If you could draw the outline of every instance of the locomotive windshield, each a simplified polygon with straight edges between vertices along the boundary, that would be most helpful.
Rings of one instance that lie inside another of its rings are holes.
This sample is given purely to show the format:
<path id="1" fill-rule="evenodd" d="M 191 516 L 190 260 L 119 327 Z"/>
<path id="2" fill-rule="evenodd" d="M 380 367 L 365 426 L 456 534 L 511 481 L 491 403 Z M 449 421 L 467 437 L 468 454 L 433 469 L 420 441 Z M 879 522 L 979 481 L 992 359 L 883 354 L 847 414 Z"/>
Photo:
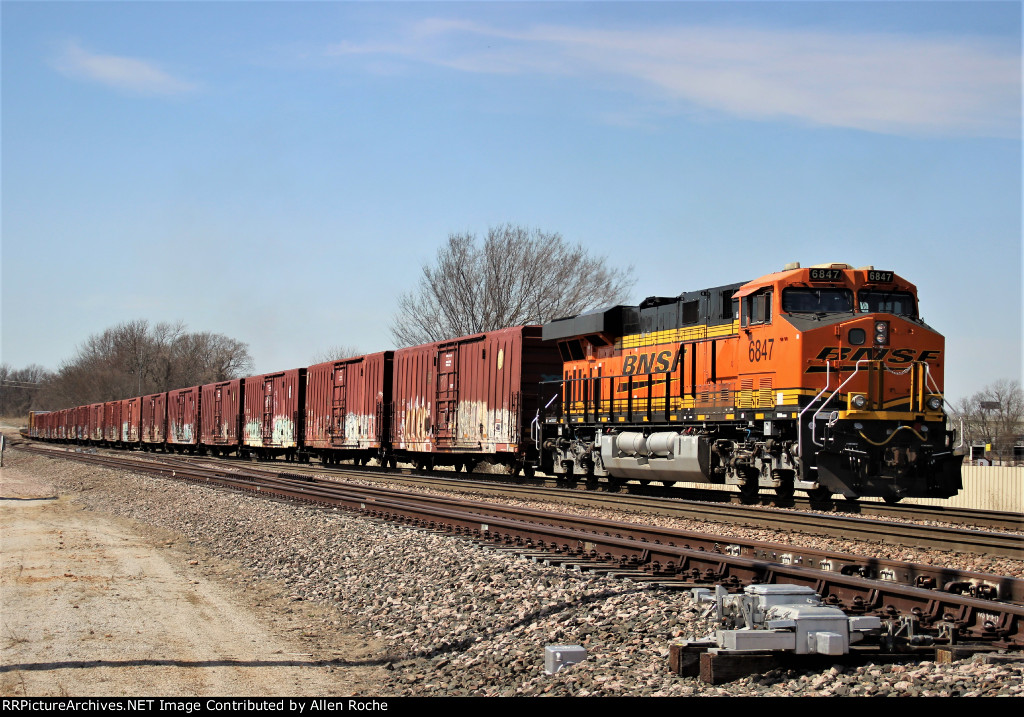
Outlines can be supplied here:
<path id="1" fill-rule="evenodd" d="M 825 289 L 807 288 L 785 288 L 783 292 L 783 311 L 789 313 L 830 313 L 843 312 L 852 313 L 854 309 L 853 294 L 849 289 L 829 288 Z"/>
<path id="2" fill-rule="evenodd" d="M 910 292 L 898 292 L 878 290 L 861 290 L 858 294 L 859 309 L 863 313 L 886 313 L 917 318 L 915 297 Z"/>

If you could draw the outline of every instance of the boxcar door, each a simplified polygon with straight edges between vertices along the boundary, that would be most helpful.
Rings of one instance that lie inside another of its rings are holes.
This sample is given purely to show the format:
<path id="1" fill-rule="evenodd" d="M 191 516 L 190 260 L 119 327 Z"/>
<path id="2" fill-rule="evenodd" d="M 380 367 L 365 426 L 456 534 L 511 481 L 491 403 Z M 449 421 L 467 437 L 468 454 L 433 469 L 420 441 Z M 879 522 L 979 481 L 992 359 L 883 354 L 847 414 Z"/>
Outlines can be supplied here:
<path id="1" fill-rule="evenodd" d="M 333 371 L 332 386 L 332 408 L 331 431 L 331 445 L 343 445 L 346 437 L 345 426 L 347 407 L 347 364 L 336 365 Z"/>
<path id="2" fill-rule="evenodd" d="M 263 420 L 262 443 L 265 447 L 271 445 L 273 441 L 274 402 L 273 387 L 274 378 L 264 378 L 264 401 Z"/>
<path id="3" fill-rule="evenodd" d="M 215 392 L 213 412 L 213 440 L 217 443 L 222 443 L 226 442 L 226 435 L 225 427 L 223 423 L 222 400 L 223 387 L 216 387 Z"/>
<path id="4" fill-rule="evenodd" d="M 458 368 L 458 345 L 440 349 L 437 356 L 437 377 L 435 403 L 436 408 L 435 437 L 438 445 L 448 445 L 453 444 L 457 436 L 458 396 L 459 391 Z"/>

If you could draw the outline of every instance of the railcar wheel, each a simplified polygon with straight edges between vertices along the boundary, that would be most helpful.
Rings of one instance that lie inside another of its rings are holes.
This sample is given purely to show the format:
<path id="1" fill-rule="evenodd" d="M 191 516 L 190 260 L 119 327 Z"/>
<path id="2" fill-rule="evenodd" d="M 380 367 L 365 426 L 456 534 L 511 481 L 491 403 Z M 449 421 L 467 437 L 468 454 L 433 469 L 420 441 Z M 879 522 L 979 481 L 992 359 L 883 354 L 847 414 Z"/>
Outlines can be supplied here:
<path id="1" fill-rule="evenodd" d="M 891 494 L 883 496 L 883 499 L 886 504 L 894 505 L 902 500 L 902 496 Z"/>
<path id="2" fill-rule="evenodd" d="M 784 476 L 779 476 L 780 484 L 779 486 L 775 488 L 776 497 L 781 501 L 790 501 L 793 499 L 795 490 L 792 475 Z"/>
<path id="3" fill-rule="evenodd" d="M 819 486 L 818 488 L 808 491 L 808 497 L 813 502 L 823 502 L 831 499 L 832 493 L 827 487 Z"/>

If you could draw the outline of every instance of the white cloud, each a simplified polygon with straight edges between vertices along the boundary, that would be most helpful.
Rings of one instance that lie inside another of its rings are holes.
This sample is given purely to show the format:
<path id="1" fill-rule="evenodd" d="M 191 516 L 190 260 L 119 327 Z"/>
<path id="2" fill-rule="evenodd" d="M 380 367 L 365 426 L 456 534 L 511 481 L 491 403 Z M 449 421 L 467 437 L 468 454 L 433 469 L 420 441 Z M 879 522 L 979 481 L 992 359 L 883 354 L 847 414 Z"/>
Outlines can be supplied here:
<path id="1" fill-rule="evenodd" d="M 54 67 L 67 76 L 79 78 L 95 82 L 117 89 L 145 95 L 176 95 L 193 91 L 198 88 L 195 84 L 175 77 L 161 69 L 152 62 L 135 58 L 91 53 L 75 43 L 69 43 L 61 54 L 54 62 Z"/>
<path id="2" fill-rule="evenodd" d="M 377 44 L 333 46 L 332 55 L 391 55 L 461 71 L 490 74 L 559 74 L 608 85 L 685 109 L 703 108 L 752 119 L 787 118 L 816 124 L 884 133 L 1018 137 L 1020 131 L 1021 77 L 1019 49 L 975 38 L 942 38 L 908 35 L 700 26 L 623 30 L 584 29 L 566 26 L 540 26 L 518 32 L 471 22 L 436 19 L 419 23 L 402 39 Z"/>

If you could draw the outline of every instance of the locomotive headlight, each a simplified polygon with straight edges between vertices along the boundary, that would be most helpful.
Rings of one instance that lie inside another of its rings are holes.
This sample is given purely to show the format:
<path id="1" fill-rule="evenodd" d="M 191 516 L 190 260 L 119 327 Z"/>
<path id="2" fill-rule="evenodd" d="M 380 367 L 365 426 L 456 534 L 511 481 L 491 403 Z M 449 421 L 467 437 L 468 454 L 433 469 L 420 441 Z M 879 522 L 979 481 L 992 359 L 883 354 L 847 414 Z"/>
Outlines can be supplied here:
<path id="1" fill-rule="evenodd" d="M 926 404 L 929 409 L 933 411 L 937 411 L 940 410 L 943 404 L 943 400 L 941 396 L 933 395 L 928 398 Z"/>
<path id="2" fill-rule="evenodd" d="M 867 405 L 867 397 L 862 394 L 857 394 L 852 396 L 850 402 L 852 407 L 858 410 L 863 410 Z"/>
<path id="3" fill-rule="evenodd" d="M 889 322 L 883 321 L 877 321 L 875 324 L 875 345 L 887 345 L 889 342 Z"/>

